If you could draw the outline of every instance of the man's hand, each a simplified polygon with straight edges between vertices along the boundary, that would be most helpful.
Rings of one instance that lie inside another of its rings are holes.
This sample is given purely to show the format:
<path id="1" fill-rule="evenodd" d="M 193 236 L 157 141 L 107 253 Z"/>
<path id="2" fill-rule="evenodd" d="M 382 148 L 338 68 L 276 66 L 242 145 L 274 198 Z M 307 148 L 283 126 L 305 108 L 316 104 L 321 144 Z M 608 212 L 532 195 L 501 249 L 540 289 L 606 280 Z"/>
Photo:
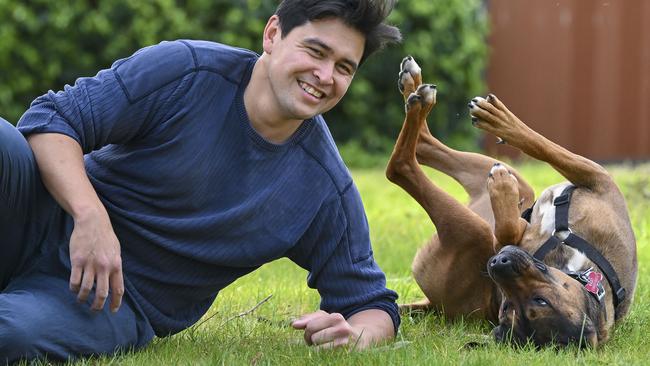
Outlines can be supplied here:
<path id="1" fill-rule="evenodd" d="M 316 312 L 304 315 L 300 318 L 292 322 L 292 326 L 296 329 L 304 329 L 304 336 L 305 342 L 309 345 L 314 345 L 320 348 L 333 348 L 349 344 L 353 344 L 359 339 L 359 335 L 340 313 L 330 313 L 320 310 Z"/>
<path id="2" fill-rule="evenodd" d="M 95 295 L 91 310 L 98 311 L 103 308 L 110 288 L 111 294 L 110 308 L 113 313 L 119 309 L 124 291 L 120 250 L 120 244 L 113 230 L 107 215 L 105 211 L 97 214 L 75 219 L 75 224 L 70 240 L 70 257 L 71 263 L 70 290 L 77 294 L 78 302 L 84 302 L 95 284 Z"/>
<path id="3" fill-rule="evenodd" d="M 291 323 L 294 328 L 304 330 L 304 339 L 307 344 L 317 346 L 317 348 L 334 348 L 344 346 L 352 346 L 356 349 L 363 349 L 375 343 L 394 337 L 393 323 L 389 315 L 382 310 L 370 309 L 354 314 L 348 321 L 339 313 L 330 313 L 320 310 L 316 312 L 304 315 Z"/>

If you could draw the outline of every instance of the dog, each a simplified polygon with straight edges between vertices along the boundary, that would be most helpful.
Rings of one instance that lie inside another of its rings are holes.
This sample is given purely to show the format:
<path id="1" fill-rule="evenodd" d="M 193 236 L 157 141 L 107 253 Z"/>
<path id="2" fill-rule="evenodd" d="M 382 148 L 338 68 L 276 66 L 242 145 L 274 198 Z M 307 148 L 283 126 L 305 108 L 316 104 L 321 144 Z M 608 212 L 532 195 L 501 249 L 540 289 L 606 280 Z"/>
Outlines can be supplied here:
<path id="1" fill-rule="evenodd" d="M 637 274 L 636 242 L 623 196 L 608 172 L 601 166 L 550 141 L 524 124 L 493 94 L 472 99 L 468 105 L 473 126 L 499 137 L 500 142 L 510 144 L 533 158 L 548 163 L 569 181 L 546 188 L 535 202 L 533 190 L 516 170 L 504 163 L 480 154 L 452 150 L 432 136 L 425 120 L 436 103 L 437 86 L 422 83 L 421 68 L 410 55 L 401 62 L 398 85 L 405 101 L 405 119 L 386 169 L 387 178 L 402 188 L 423 207 L 438 231 L 429 242 L 417 252 L 412 265 L 414 278 L 426 297 L 423 301 L 400 306 L 402 311 L 437 311 L 449 318 L 468 317 L 483 318 L 496 325 L 492 333 L 498 342 L 522 345 L 531 343 L 538 347 L 576 345 L 580 347 L 596 347 L 607 341 L 612 327 L 628 314 L 635 290 Z M 458 181 L 469 195 L 469 203 L 465 206 L 436 186 L 421 169 L 420 164 L 439 170 Z"/>

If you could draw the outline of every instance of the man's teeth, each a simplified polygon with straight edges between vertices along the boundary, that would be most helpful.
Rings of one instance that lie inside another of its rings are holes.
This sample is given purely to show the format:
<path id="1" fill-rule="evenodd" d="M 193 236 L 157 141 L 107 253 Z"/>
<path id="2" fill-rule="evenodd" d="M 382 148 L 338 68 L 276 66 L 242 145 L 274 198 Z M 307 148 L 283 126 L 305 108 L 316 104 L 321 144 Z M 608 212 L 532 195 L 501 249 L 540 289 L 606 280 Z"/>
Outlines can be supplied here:
<path id="1" fill-rule="evenodd" d="M 313 96 L 317 98 L 321 98 L 323 95 L 323 93 L 304 83 L 300 83 L 301 88 L 308 93 Z"/>

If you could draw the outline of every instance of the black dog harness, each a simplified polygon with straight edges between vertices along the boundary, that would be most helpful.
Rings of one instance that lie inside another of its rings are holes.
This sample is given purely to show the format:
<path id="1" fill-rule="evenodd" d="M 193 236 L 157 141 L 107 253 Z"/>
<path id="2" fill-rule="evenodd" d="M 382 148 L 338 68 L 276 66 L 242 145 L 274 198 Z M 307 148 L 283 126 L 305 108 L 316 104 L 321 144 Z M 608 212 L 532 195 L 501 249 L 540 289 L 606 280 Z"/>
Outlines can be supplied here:
<path id="1" fill-rule="evenodd" d="M 533 256 L 536 259 L 542 261 L 549 252 L 561 244 L 565 244 L 582 252 L 593 262 L 599 267 L 609 282 L 612 288 L 614 296 L 614 304 L 615 310 L 621 302 L 622 303 L 626 295 L 626 289 L 622 288 L 618 277 L 610 262 L 592 245 L 584 239 L 573 233 L 569 227 L 568 216 L 571 197 L 573 192 L 577 187 L 573 185 L 570 185 L 563 190 L 561 194 L 554 199 L 553 203 L 556 207 L 555 220 L 555 230 L 549 239 L 537 250 Z M 598 274 L 591 269 L 591 268 L 583 273 L 567 273 L 571 276 L 585 285 L 592 285 L 588 278 Z M 591 292 L 600 300 L 604 295 L 604 291 L 602 288 L 587 289 Z M 522 213 L 522 218 L 530 222 L 533 206 Z M 569 235 L 563 240 L 559 239 L 555 234 L 563 231 L 568 231 Z"/>

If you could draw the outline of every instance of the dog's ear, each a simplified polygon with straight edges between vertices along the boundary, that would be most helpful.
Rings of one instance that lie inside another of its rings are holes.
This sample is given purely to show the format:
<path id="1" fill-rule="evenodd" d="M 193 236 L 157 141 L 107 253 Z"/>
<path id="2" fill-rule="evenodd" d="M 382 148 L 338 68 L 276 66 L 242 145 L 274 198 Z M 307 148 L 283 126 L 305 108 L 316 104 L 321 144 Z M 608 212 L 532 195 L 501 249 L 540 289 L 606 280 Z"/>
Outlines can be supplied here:
<path id="1" fill-rule="evenodd" d="M 576 337 L 577 341 L 581 343 L 582 347 L 590 347 L 595 349 L 599 345 L 599 340 L 598 333 L 591 319 L 587 319 L 584 324 L 580 332 L 582 336 L 582 341 L 579 340 L 579 337 Z"/>
<path id="2" fill-rule="evenodd" d="M 591 332 L 585 336 L 585 339 L 588 347 L 590 347 L 593 349 L 594 349 L 599 345 L 597 333 L 594 331 L 592 332 Z"/>
<path id="3" fill-rule="evenodd" d="M 502 325 L 499 325 L 492 330 L 492 334 L 494 337 L 496 342 L 501 343 L 503 343 L 505 339 L 507 333 L 507 329 Z"/>

